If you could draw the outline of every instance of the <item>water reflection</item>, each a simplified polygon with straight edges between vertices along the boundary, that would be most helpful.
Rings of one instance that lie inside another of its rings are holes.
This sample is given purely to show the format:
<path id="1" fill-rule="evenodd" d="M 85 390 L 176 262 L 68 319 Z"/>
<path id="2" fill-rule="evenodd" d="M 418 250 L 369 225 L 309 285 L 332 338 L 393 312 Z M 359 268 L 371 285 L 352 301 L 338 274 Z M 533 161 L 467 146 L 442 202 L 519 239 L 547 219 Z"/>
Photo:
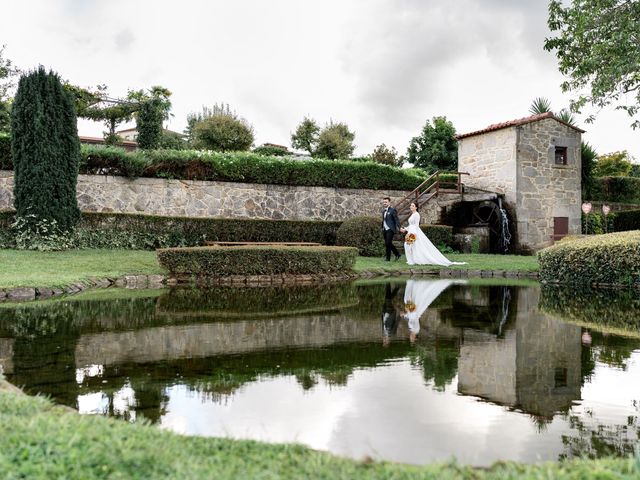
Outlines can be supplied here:
<path id="1" fill-rule="evenodd" d="M 69 300 L 0 308 L 0 364 L 9 380 L 31 392 L 45 394 L 82 412 L 108 415 L 134 421 L 143 418 L 180 432 L 208 435 L 229 435 L 275 441 L 301 441 L 311 446 L 357 457 L 367 455 L 418 464 L 457 456 L 461 461 L 481 465 L 500 459 L 535 461 L 580 455 L 627 454 L 639 436 L 640 338 L 602 333 L 592 321 L 576 320 L 571 293 L 534 287 L 470 285 L 450 280 L 411 280 L 312 287 L 197 290 L 176 289 L 143 297 L 87 301 Z M 607 306 L 608 324 L 618 321 L 628 326 L 626 303 L 615 299 L 618 310 Z M 597 311 L 592 304 L 583 310 Z"/>

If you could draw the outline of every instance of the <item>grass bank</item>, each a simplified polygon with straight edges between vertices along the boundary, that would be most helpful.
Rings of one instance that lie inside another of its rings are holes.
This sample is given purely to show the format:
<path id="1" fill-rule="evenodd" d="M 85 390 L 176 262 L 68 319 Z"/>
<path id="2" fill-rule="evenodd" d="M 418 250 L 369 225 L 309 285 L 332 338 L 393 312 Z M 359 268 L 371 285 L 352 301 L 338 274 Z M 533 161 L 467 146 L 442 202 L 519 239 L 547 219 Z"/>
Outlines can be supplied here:
<path id="1" fill-rule="evenodd" d="M 531 271 L 537 271 L 539 267 L 537 257 L 533 256 L 505 255 L 477 254 L 446 254 L 448 259 L 455 262 L 466 262 L 466 265 L 460 265 L 448 267 L 454 269 L 477 270 Z M 359 257 L 356 263 L 355 270 L 359 272 L 374 269 L 383 269 L 390 272 L 399 271 L 415 268 L 439 270 L 443 268 L 439 266 L 408 266 L 404 256 L 398 261 L 393 261 L 387 262 L 378 257 Z"/>
<path id="2" fill-rule="evenodd" d="M 22 286 L 55 287 L 83 281 L 92 278 L 113 278 L 131 274 L 161 274 L 165 271 L 160 267 L 154 251 L 128 250 L 70 250 L 58 252 L 21 251 L 4 249 L 0 251 L 0 288 L 18 287 Z"/>
<path id="3" fill-rule="evenodd" d="M 82 416 L 65 408 L 55 406 L 46 399 L 21 395 L 0 379 L 0 422 L 4 432 L 0 439 L 0 468 L 3 478 L 35 478 L 103 479 L 110 478 L 146 479 L 151 478 L 229 479 L 244 478 L 395 479 L 414 478 L 437 479 L 528 479 L 637 478 L 640 473 L 640 458 L 573 461 L 563 464 L 553 463 L 535 466 L 501 463 L 487 469 L 478 470 L 453 464 L 420 467 L 373 461 L 358 462 L 315 451 L 299 445 L 262 443 L 258 442 L 182 436 L 154 427 L 94 416 Z"/>

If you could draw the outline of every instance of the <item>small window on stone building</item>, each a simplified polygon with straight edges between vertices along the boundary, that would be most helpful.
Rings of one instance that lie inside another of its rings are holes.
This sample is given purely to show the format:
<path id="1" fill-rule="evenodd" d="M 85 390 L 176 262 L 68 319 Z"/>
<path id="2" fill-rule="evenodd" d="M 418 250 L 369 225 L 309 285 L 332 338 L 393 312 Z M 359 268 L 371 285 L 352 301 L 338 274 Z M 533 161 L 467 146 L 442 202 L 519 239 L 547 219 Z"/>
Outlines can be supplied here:
<path id="1" fill-rule="evenodd" d="M 554 371 L 554 384 L 555 388 L 559 388 L 566 387 L 567 385 L 567 381 L 568 373 L 567 368 L 560 368 L 556 367 Z"/>
<path id="2" fill-rule="evenodd" d="M 562 147 L 556 146 L 555 149 L 555 164 L 558 165 L 567 165 L 567 151 L 567 147 Z"/>

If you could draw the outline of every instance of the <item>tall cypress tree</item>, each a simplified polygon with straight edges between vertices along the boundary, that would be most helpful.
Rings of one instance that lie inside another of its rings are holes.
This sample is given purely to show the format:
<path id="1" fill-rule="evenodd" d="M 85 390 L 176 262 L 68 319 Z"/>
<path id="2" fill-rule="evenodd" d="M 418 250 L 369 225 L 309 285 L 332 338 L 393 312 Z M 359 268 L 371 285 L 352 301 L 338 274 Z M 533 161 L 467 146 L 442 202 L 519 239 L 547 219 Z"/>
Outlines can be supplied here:
<path id="1" fill-rule="evenodd" d="M 142 149 L 157 149 L 162 137 L 162 123 L 164 116 L 164 112 L 162 109 L 162 103 L 160 99 L 154 97 L 143 102 L 138 113 L 137 122 L 137 127 L 138 135 L 137 140 L 138 146 Z"/>
<path id="2" fill-rule="evenodd" d="M 76 189 L 80 151 L 75 107 L 72 97 L 64 90 L 59 78 L 54 72 L 48 72 L 41 66 L 36 70 L 25 75 L 20 79 L 12 110 L 12 155 L 15 169 L 14 202 L 18 217 L 26 218 L 27 214 L 34 214 L 37 219 L 55 220 L 63 232 L 72 229 L 79 219 L 80 214 L 77 203 Z"/>

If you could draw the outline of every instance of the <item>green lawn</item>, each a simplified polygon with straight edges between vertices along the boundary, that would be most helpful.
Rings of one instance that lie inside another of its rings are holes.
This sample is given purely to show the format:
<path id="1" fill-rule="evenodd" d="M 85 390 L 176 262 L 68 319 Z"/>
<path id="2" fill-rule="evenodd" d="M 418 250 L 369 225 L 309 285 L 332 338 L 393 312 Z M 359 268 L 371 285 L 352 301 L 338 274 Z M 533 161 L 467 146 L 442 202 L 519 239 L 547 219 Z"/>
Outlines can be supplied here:
<path id="1" fill-rule="evenodd" d="M 530 479 L 637 478 L 640 474 L 640 458 L 576 461 L 564 464 L 551 463 L 538 466 L 526 466 L 509 463 L 500 463 L 491 468 L 478 470 L 453 464 L 418 467 L 385 462 L 355 461 L 315 451 L 299 445 L 283 444 L 270 444 L 248 441 L 182 436 L 151 426 L 93 416 L 80 415 L 52 404 L 43 398 L 25 396 L 11 391 L 6 383 L 0 380 L 0 423 L 3 433 L 0 437 L 0 470 L 3 479 L 27 478 L 32 479 L 66 478 L 71 479 L 147 479 L 151 478 L 226 479 L 250 478 L 273 479 L 306 478 L 333 479 L 393 479 L 416 478 L 443 479 Z"/>
<path id="2" fill-rule="evenodd" d="M 479 254 L 448 254 L 446 255 L 451 261 L 460 262 L 467 262 L 467 265 L 456 266 L 448 267 L 454 269 L 489 270 L 522 271 L 538 271 L 538 261 L 536 256 L 501 255 Z M 410 266 L 406 264 L 404 255 L 399 261 L 393 261 L 387 262 L 378 257 L 359 257 L 357 260 L 355 270 L 359 272 L 367 270 L 383 269 L 387 271 L 394 271 L 410 269 L 430 269 L 439 270 L 445 267 L 433 266 Z"/>
<path id="3" fill-rule="evenodd" d="M 118 277 L 130 274 L 154 274 L 163 273 L 163 269 L 159 266 L 154 251 L 110 250 L 71 250 L 59 252 L 20 251 L 14 250 L 0 250 L 0 288 L 24 286 L 49 287 L 60 286 L 93 278 Z"/>

